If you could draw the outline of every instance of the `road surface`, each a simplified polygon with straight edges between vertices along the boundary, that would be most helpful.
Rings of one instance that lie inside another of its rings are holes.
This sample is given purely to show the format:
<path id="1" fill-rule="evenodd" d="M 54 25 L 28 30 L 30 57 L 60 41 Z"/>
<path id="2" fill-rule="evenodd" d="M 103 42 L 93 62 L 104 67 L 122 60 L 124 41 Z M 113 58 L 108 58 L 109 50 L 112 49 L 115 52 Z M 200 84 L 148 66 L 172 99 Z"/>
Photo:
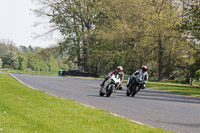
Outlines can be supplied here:
<path id="1" fill-rule="evenodd" d="M 130 119 L 153 127 L 166 129 L 174 132 L 181 133 L 200 133 L 200 99 L 176 94 L 174 93 L 166 92 L 158 90 L 150 89 L 141 90 L 135 97 L 127 97 L 125 87 L 123 87 L 123 90 L 115 92 L 109 97 L 100 97 L 99 94 L 100 84 L 102 81 L 98 80 L 67 77 L 51 76 L 30 75 L 24 74 L 11 74 L 15 77 L 21 81 L 25 84 L 39 90 L 45 91 L 46 93 L 57 96 L 62 98 L 71 99 L 84 104 L 103 109 L 107 110 L 110 112 Z"/>

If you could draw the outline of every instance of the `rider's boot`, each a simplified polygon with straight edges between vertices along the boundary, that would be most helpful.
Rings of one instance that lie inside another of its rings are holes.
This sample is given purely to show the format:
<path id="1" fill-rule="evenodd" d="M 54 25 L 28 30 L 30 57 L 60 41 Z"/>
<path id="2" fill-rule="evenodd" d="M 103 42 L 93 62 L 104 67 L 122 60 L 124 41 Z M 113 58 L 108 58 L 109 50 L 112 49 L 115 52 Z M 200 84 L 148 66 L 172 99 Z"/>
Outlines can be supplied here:
<path id="1" fill-rule="evenodd" d="M 126 84 L 126 87 L 130 86 L 128 85 L 130 84 Z"/>
<path id="2" fill-rule="evenodd" d="M 102 84 L 99 85 L 102 87 L 103 87 L 105 82 L 109 79 L 108 78 L 107 76 L 102 83 Z"/>
<path id="3" fill-rule="evenodd" d="M 102 87 L 104 86 L 105 80 L 99 85 Z"/>
<path id="4" fill-rule="evenodd" d="M 122 86 L 121 87 L 120 85 L 119 90 L 122 90 Z"/>

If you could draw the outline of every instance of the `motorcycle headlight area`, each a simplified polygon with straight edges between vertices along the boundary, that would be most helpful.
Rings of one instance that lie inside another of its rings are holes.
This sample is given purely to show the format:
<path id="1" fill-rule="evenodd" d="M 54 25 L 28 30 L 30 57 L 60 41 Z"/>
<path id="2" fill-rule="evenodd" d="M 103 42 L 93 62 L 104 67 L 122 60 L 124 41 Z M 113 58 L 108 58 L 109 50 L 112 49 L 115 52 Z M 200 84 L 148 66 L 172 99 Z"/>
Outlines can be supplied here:
<path id="1" fill-rule="evenodd" d="M 115 80 L 111 79 L 111 82 L 115 83 Z"/>
<path id="2" fill-rule="evenodd" d="M 119 84 L 119 82 L 116 82 L 116 84 Z"/>
<path id="3" fill-rule="evenodd" d="M 138 81 L 141 82 L 142 80 L 142 78 L 139 78 Z"/>

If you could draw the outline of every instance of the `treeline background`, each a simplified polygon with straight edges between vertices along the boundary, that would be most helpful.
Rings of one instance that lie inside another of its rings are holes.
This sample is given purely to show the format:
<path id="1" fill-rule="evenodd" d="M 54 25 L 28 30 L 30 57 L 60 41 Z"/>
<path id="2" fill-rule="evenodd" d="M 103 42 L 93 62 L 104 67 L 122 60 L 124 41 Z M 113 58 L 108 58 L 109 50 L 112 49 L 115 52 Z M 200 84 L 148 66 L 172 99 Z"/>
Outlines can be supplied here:
<path id="1" fill-rule="evenodd" d="M 28 47 L 24 46 L 16 47 L 14 43 L 12 41 L 8 41 L 5 43 L 0 42 L 0 68 L 6 68 L 20 70 L 40 71 L 44 71 L 48 72 L 52 71 L 56 72 L 59 70 L 63 70 L 74 69 L 74 64 L 70 61 L 68 61 L 66 57 L 61 56 L 57 50 L 57 47 L 46 48 L 42 48 L 38 47 L 33 48 L 30 46 Z"/>
<path id="2" fill-rule="evenodd" d="M 189 78 L 200 79 L 200 46 L 199 42 L 200 38 L 200 17 L 199 0 L 72 0 L 32 0 L 38 5 L 38 9 L 33 10 L 38 17 L 48 17 L 52 28 L 49 32 L 58 31 L 61 33 L 63 39 L 54 47 L 44 49 L 36 48 L 32 52 L 29 46 L 29 52 L 22 51 L 23 46 L 18 49 L 17 54 L 13 54 L 12 56 L 18 58 L 18 66 L 13 65 L 7 65 L 4 58 L 10 57 L 12 52 L 1 54 L 2 63 L 2 67 L 11 67 L 15 69 L 30 69 L 40 71 L 51 71 L 59 69 L 77 69 L 81 71 L 96 73 L 99 75 L 105 74 L 114 69 L 119 65 L 123 66 L 125 74 L 131 74 L 143 65 L 147 65 L 149 69 L 148 71 L 152 80 L 163 80 L 167 79 L 174 80 L 182 80 L 189 81 Z"/>

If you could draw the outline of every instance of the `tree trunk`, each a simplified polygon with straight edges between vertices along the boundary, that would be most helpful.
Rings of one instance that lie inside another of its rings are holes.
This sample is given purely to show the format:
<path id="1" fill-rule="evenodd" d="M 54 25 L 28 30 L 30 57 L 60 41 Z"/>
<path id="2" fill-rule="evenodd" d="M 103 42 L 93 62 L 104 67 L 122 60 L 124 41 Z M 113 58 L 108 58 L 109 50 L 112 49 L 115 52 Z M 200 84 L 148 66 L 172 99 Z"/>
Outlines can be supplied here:
<path id="1" fill-rule="evenodd" d="M 81 60 L 80 50 L 78 50 L 77 57 L 78 58 L 77 61 L 78 70 L 80 70 L 81 66 L 82 58 Z"/>
<path id="2" fill-rule="evenodd" d="M 158 40 L 158 52 L 159 56 L 158 61 L 158 79 L 160 82 L 163 78 L 162 74 L 163 70 L 162 68 L 163 64 L 163 49 L 162 44 L 161 33 L 159 33 Z"/>

